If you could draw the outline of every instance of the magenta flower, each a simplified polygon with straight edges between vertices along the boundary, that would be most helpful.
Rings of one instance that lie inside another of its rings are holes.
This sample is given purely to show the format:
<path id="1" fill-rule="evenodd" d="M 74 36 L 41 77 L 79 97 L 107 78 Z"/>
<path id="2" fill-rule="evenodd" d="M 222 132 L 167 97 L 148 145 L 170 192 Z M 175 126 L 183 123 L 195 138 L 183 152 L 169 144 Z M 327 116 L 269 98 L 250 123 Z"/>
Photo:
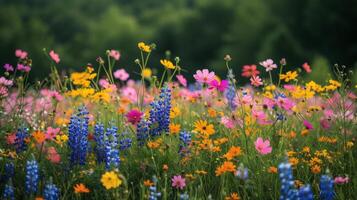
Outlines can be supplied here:
<path id="1" fill-rule="evenodd" d="M 201 71 L 202 70 L 198 70 L 197 69 L 196 74 L 193 75 L 196 81 L 200 83 L 204 83 L 208 84 L 215 79 L 215 73 L 213 72 L 209 72 L 209 70 L 208 69 L 204 69 Z"/>
<path id="2" fill-rule="evenodd" d="M 60 130 L 60 128 L 56 128 L 48 127 L 46 132 L 45 137 L 47 140 L 51 140 L 54 139 L 59 132 Z"/>
<path id="3" fill-rule="evenodd" d="M 4 66 L 3 66 L 6 71 L 14 71 L 14 69 L 12 65 L 10 64 L 4 64 Z"/>
<path id="4" fill-rule="evenodd" d="M 120 52 L 116 50 L 110 50 L 109 52 L 109 56 L 114 58 L 115 60 L 119 60 L 120 58 Z"/>
<path id="5" fill-rule="evenodd" d="M 184 86 L 185 87 L 187 87 L 187 81 L 183 75 L 179 74 L 180 75 L 176 75 L 176 77 L 180 84 Z"/>
<path id="6" fill-rule="evenodd" d="M 277 66 L 276 63 L 275 65 L 272 59 L 268 59 L 259 63 L 261 65 L 265 68 L 267 72 L 272 70 L 278 67 Z"/>
<path id="7" fill-rule="evenodd" d="M 60 61 L 59 55 L 52 50 L 49 52 L 49 54 L 50 56 L 53 61 L 58 64 Z"/>
<path id="8" fill-rule="evenodd" d="M 15 56 L 21 59 L 25 59 L 27 57 L 28 53 L 27 52 L 20 49 L 17 49 L 15 52 Z"/>
<path id="9" fill-rule="evenodd" d="M 349 178 L 348 177 L 344 177 L 338 176 L 340 177 L 335 177 L 334 182 L 336 184 L 341 184 L 339 185 L 344 184 L 345 184 L 349 182 Z"/>
<path id="10" fill-rule="evenodd" d="M 265 155 L 271 153 L 272 149 L 272 147 L 270 147 L 270 142 L 269 140 L 265 140 L 265 141 L 260 137 L 258 138 L 257 139 L 254 144 L 256 149 L 260 154 Z"/>
<path id="11" fill-rule="evenodd" d="M 223 80 L 219 82 L 220 81 L 214 80 L 213 80 L 209 83 L 211 87 L 209 88 L 211 89 L 215 88 L 221 92 L 223 92 L 227 89 L 229 82 L 227 80 Z"/>
<path id="12" fill-rule="evenodd" d="M 252 85 L 256 87 L 260 87 L 258 86 L 263 85 L 262 79 L 258 76 L 254 76 L 250 78 L 251 84 Z"/>
<path id="13" fill-rule="evenodd" d="M 313 126 L 309 121 L 305 120 L 304 119 L 303 124 L 307 130 L 312 130 L 313 128 Z"/>
<path id="14" fill-rule="evenodd" d="M 129 122 L 134 125 L 138 124 L 140 121 L 142 117 L 143 113 L 136 109 L 134 109 L 130 111 L 125 115 L 128 121 Z"/>
<path id="15" fill-rule="evenodd" d="M 185 178 L 184 178 L 180 175 L 176 176 L 175 176 L 171 179 L 172 181 L 172 187 L 177 188 L 175 189 L 180 189 L 182 190 L 186 185 Z"/>
<path id="16" fill-rule="evenodd" d="M 121 81 L 125 81 L 129 78 L 129 74 L 124 70 L 126 69 L 118 69 L 120 70 L 116 70 L 113 74 L 115 78 L 121 80 Z"/>
<path id="17" fill-rule="evenodd" d="M 28 66 L 26 66 L 22 64 L 18 64 L 17 66 L 17 70 L 27 72 L 28 72 L 32 69 Z"/>
<path id="18" fill-rule="evenodd" d="M 326 130 L 330 129 L 331 125 L 328 119 L 321 119 L 320 122 L 321 127 Z"/>

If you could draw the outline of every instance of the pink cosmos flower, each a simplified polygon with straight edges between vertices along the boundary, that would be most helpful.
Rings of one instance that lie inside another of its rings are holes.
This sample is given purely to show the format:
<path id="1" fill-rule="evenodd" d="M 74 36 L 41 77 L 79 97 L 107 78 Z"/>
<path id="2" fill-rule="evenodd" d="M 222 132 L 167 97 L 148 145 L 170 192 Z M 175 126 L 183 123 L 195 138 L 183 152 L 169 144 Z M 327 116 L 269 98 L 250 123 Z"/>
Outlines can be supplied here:
<path id="1" fill-rule="evenodd" d="M 140 121 L 142 117 L 143 113 L 136 109 L 134 109 L 130 111 L 125 115 L 128 121 L 129 122 L 134 125 L 138 124 Z"/>
<path id="2" fill-rule="evenodd" d="M 287 98 L 278 97 L 278 99 L 276 101 L 277 105 L 281 108 L 282 108 L 287 111 L 291 110 L 295 105 L 295 103 L 291 100 Z"/>
<path id="3" fill-rule="evenodd" d="M 287 84 L 283 86 L 284 88 L 285 89 L 291 92 L 295 91 L 296 86 L 294 85 Z"/>
<path id="4" fill-rule="evenodd" d="M 334 182 L 336 184 L 341 184 L 339 185 L 344 184 L 345 184 L 349 182 L 349 178 L 348 177 L 344 177 L 338 176 L 340 177 L 335 177 Z"/>
<path id="5" fill-rule="evenodd" d="M 269 140 L 265 140 L 265 141 L 260 137 L 258 138 L 257 139 L 254 144 L 256 149 L 260 154 L 265 155 L 271 153 L 272 149 L 272 147 L 270 147 L 270 142 Z"/>
<path id="6" fill-rule="evenodd" d="M 54 99 L 58 101 L 62 101 L 64 97 L 57 91 L 53 90 L 43 89 L 40 91 L 41 95 L 44 95 L 42 96 L 47 97 L 51 99 Z"/>
<path id="7" fill-rule="evenodd" d="M 265 68 L 267 72 L 272 70 L 278 67 L 277 66 L 276 63 L 275 65 L 272 59 L 268 59 L 259 63 L 261 65 Z"/>
<path id="8" fill-rule="evenodd" d="M 216 80 L 212 80 L 209 84 L 211 87 L 208 89 L 212 89 L 216 88 L 218 91 L 223 92 L 227 89 L 229 84 L 228 80 L 224 80 L 220 81 L 220 82 Z"/>
<path id="9" fill-rule="evenodd" d="M 28 66 L 26 66 L 22 64 L 18 64 L 17 66 L 17 70 L 27 72 L 28 72 L 32 69 Z"/>
<path id="10" fill-rule="evenodd" d="M 109 55 L 109 56 L 114 58 L 115 60 L 119 60 L 120 58 L 120 52 L 116 50 L 110 50 Z"/>
<path id="11" fill-rule="evenodd" d="M 12 86 L 13 85 L 13 81 L 11 80 L 9 80 L 4 77 L 0 77 L 0 85 L 8 86 Z"/>
<path id="12" fill-rule="evenodd" d="M 313 128 L 313 126 L 309 121 L 305 120 L 304 119 L 303 124 L 307 130 L 312 130 Z"/>
<path id="13" fill-rule="evenodd" d="M 307 73 L 311 73 L 311 71 L 312 71 L 310 66 L 306 61 L 302 66 L 302 67 Z"/>
<path id="14" fill-rule="evenodd" d="M 126 87 L 122 89 L 122 96 L 127 98 L 131 101 L 133 102 L 137 102 L 137 97 L 138 99 L 137 93 L 135 89 L 131 87 Z"/>
<path id="15" fill-rule="evenodd" d="M 7 145 L 8 144 L 15 144 L 16 140 L 16 133 L 13 133 L 6 136 Z"/>
<path id="16" fill-rule="evenodd" d="M 99 85 L 103 88 L 107 88 L 109 86 L 107 85 L 111 85 L 110 84 L 107 79 L 100 79 L 99 81 Z"/>
<path id="17" fill-rule="evenodd" d="M 60 61 L 59 55 L 58 54 L 53 51 L 55 50 L 51 50 L 49 53 L 50 56 L 53 61 L 58 64 Z"/>
<path id="18" fill-rule="evenodd" d="M 56 164 L 60 163 L 61 159 L 60 155 L 59 155 L 54 147 L 49 147 L 47 150 L 47 159 L 53 163 Z"/>
<path id="19" fill-rule="evenodd" d="M 250 78 L 251 84 L 252 85 L 256 87 L 260 87 L 258 86 L 263 85 L 262 79 L 258 76 L 254 76 Z"/>
<path id="20" fill-rule="evenodd" d="M 203 84 L 205 83 L 208 84 L 215 79 L 215 73 L 213 72 L 209 72 L 209 70 L 208 69 L 204 69 L 201 71 L 202 70 L 198 70 L 197 69 L 196 74 L 193 75 L 196 81 Z"/>
<path id="21" fill-rule="evenodd" d="M 25 59 L 27 57 L 28 53 L 27 52 L 20 49 L 17 49 L 15 52 L 15 56 L 21 59 Z"/>
<path id="22" fill-rule="evenodd" d="M 240 74 L 244 77 L 248 78 L 259 75 L 261 73 L 257 70 L 257 66 L 255 65 L 244 65 L 242 70 L 242 74 Z"/>
<path id="23" fill-rule="evenodd" d="M 121 80 L 121 81 L 125 81 L 129 78 L 129 74 L 124 70 L 126 69 L 120 69 L 118 70 L 117 70 L 113 73 L 115 78 Z"/>
<path id="24" fill-rule="evenodd" d="M 4 64 L 3 68 L 4 66 L 4 68 L 7 72 L 12 71 L 14 71 L 14 69 L 12 65 L 7 63 L 5 64 Z"/>
<path id="25" fill-rule="evenodd" d="M 180 75 L 176 75 L 176 77 L 180 84 L 184 86 L 185 87 L 187 87 L 187 81 L 185 77 L 183 75 L 179 74 Z"/>
<path id="26" fill-rule="evenodd" d="M 175 176 L 171 179 L 172 181 L 172 187 L 177 188 L 175 189 L 180 189 L 182 190 L 186 185 L 185 178 L 184 178 L 180 175 L 176 176 Z"/>
<path id="27" fill-rule="evenodd" d="M 48 127 L 46 132 L 45 137 L 47 140 L 51 140 L 54 139 L 59 132 L 60 130 L 60 128 L 56 128 Z"/>
<path id="28" fill-rule="evenodd" d="M 321 127 L 326 130 L 329 129 L 330 129 L 331 125 L 328 119 L 321 119 L 320 122 Z"/>
<path id="29" fill-rule="evenodd" d="M 4 87 L 6 86 L 1 86 L 0 84 L 0 97 L 4 97 L 8 96 L 8 88 Z"/>
<path id="30" fill-rule="evenodd" d="M 274 100 L 266 97 L 264 97 L 263 102 L 263 104 L 267 106 L 267 107 L 271 109 L 272 108 L 273 108 L 276 103 Z"/>

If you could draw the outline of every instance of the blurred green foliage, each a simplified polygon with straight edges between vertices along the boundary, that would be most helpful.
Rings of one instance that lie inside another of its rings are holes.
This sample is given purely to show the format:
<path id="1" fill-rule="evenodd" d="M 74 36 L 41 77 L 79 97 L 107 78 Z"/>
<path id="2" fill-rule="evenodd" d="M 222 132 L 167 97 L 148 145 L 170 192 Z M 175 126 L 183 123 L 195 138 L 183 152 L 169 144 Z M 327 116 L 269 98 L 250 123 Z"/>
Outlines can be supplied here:
<path id="1" fill-rule="evenodd" d="M 133 61 L 138 56 L 137 43 L 141 41 L 157 43 L 157 49 L 150 64 L 152 68 L 159 67 L 159 59 L 165 56 L 165 51 L 170 50 L 172 58 L 180 55 L 182 65 L 190 74 L 196 69 L 204 67 L 211 67 L 222 76 L 226 73 L 223 58 L 226 53 L 231 55 L 235 72 L 240 73 L 241 66 L 245 64 L 252 64 L 267 58 L 272 58 L 277 62 L 283 57 L 287 59 L 289 67 L 297 67 L 307 61 L 312 64 L 313 69 L 321 68 L 320 72 L 327 73 L 334 63 L 344 64 L 350 68 L 356 67 L 357 57 L 357 25 L 357 1 L 351 0 L 272 0 L 268 1 L 258 0 L 164 0 L 63 0 L 59 1 L 37 0 L 0 0 L 0 64 L 17 62 L 14 56 L 14 50 L 18 47 L 29 52 L 33 62 L 32 77 L 43 78 L 49 71 L 48 62 L 43 54 L 42 48 L 53 49 L 59 53 L 62 59 L 60 67 L 66 70 L 70 69 L 77 70 L 84 66 L 89 62 L 95 64 L 95 59 L 99 56 L 105 56 L 105 49 L 117 49 L 121 51 L 122 58 L 117 67 L 125 67 L 129 72 L 138 71 Z M 317 78 L 322 73 L 316 73 Z"/>

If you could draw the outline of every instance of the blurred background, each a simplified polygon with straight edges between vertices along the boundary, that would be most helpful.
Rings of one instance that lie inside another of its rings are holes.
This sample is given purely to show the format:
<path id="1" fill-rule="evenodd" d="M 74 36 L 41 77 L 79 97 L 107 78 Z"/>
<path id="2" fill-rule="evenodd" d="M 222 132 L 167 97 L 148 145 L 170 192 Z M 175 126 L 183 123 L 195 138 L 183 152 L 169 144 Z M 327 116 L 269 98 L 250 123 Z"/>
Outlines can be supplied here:
<path id="1" fill-rule="evenodd" d="M 0 0 L 0 64 L 17 63 L 13 52 L 18 48 L 28 51 L 33 60 L 32 79 L 43 79 L 51 70 L 42 48 L 53 49 L 60 54 L 61 59 L 60 70 L 81 70 L 88 62 L 96 66 L 96 58 L 100 56 L 104 57 L 106 49 L 118 49 L 122 56 L 116 67 L 125 68 L 132 74 L 139 71 L 133 60 L 140 55 L 137 46 L 137 42 L 155 43 L 157 47 L 152 56 L 149 67 L 160 68 L 159 59 L 164 58 L 167 50 L 171 51 L 171 59 L 178 55 L 181 59 L 181 65 L 187 70 L 186 75 L 190 76 L 197 69 L 207 67 L 216 71 L 219 75 L 224 76 L 226 72 L 223 56 L 229 54 L 232 58 L 232 65 L 236 74 L 240 74 L 242 65 L 255 64 L 270 57 L 276 62 L 285 57 L 290 68 L 300 67 L 304 62 L 309 62 L 314 72 L 309 76 L 324 81 L 335 63 L 346 65 L 349 69 L 356 69 L 357 63 L 357 0 L 205 0 L 60 0 Z"/>

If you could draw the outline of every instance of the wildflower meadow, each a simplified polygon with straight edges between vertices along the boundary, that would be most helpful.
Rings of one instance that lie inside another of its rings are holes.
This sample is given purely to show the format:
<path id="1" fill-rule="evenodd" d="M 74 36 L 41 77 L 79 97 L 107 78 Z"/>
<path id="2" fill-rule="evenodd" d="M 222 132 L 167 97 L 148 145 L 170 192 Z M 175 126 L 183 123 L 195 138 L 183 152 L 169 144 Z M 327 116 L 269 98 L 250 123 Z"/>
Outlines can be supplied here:
<path id="1" fill-rule="evenodd" d="M 65 199 L 124 199 L 175 200 L 201 199 L 224 200 L 253 199 L 308 200 L 357 199 L 356 94 L 357 86 L 352 71 L 341 65 L 332 66 L 334 74 L 325 77 L 325 82 L 321 83 L 306 78 L 309 73 L 318 69 L 306 62 L 290 70 L 289 61 L 284 59 L 278 60 L 267 59 L 241 67 L 231 66 L 231 57 L 227 54 L 220 65 L 226 65 L 226 75 L 219 77 L 211 67 L 204 67 L 190 74 L 182 59 L 163 55 L 159 66 L 153 67 L 150 55 L 155 54 L 155 45 L 142 42 L 137 44 L 137 57 L 130 72 L 120 67 L 121 53 L 116 50 L 108 50 L 92 64 L 84 64 L 80 71 L 65 72 L 61 68 L 62 57 L 54 50 L 43 50 L 43 59 L 48 59 L 48 66 L 51 70 L 46 79 L 39 81 L 30 80 L 32 65 L 31 53 L 21 49 L 14 51 L 17 63 L 2 63 L 4 73 L 0 75 L 0 199 L 50 200 Z"/>

